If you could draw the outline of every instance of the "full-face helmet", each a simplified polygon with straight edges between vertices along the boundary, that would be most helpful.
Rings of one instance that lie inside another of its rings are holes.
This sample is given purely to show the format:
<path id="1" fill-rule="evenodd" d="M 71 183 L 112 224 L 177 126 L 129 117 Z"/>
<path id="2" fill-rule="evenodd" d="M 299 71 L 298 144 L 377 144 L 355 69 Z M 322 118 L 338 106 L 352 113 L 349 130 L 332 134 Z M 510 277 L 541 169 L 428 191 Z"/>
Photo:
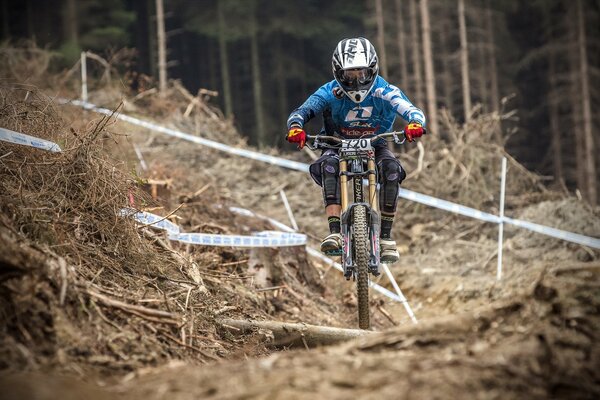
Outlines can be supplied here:
<path id="1" fill-rule="evenodd" d="M 379 68 L 378 63 L 378 58 L 374 46 L 365 38 L 360 37 L 358 38 L 344 39 L 338 43 L 332 57 L 332 66 L 334 78 L 338 83 L 343 91 L 350 99 L 356 103 L 360 103 L 364 100 L 371 90 L 377 76 Z"/>

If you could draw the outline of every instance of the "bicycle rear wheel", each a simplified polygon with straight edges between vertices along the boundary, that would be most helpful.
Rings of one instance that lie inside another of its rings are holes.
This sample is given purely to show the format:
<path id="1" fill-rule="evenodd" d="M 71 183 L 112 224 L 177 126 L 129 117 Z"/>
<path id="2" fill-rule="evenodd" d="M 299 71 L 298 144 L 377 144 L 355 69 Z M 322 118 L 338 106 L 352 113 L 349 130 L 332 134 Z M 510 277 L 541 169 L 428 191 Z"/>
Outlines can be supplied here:
<path id="1" fill-rule="evenodd" d="M 362 206 L 356 206 L 353 210 L 353 226 L 354 258 L 356 275 L 358 306 L 359 329 L 368 329 L 370 325 L 369 296 L 368 276 L 369 250 L 369 244 L 368 229 L 366 211 L 366 207 Z"/>

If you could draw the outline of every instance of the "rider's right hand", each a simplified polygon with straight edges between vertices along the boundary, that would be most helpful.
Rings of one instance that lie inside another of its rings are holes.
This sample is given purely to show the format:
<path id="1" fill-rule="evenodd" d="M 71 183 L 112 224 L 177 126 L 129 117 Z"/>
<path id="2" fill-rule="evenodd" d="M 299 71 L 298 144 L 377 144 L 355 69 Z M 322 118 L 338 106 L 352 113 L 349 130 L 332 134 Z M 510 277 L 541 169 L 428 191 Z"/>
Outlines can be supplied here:
<path id="1" fill-rule="evenodd" d="M 291 143 L 297 143 L 299 150 L 303 148 L 306 142 L 306 133 L 302 128 L 296 127 L 291 127 L 286 137 L 287 141 Z"/>

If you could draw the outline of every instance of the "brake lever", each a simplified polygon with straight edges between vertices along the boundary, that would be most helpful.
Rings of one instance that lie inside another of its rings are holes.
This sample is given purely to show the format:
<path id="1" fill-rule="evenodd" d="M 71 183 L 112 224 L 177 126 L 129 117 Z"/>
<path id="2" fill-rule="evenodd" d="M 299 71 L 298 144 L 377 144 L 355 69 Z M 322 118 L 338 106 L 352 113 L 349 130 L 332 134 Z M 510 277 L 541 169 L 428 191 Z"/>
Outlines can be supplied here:
<path id="1" fill-rule="evenodd" d="M 318 150 L 318 136 L 316 136 L 312 142 L 311 144 L 307 139 L 305 146 L 314 151 Z"/>
<path id="2" fill-rule="evenodd" d="M 405 143 L 407 139 L 406 140 L 406 136 L 403 136 L 403 138 L 401 141 L 400 139 L 396 133 L 394 133 L 392 137 L 395 144 L 399 144 L 400 145 Z"/>

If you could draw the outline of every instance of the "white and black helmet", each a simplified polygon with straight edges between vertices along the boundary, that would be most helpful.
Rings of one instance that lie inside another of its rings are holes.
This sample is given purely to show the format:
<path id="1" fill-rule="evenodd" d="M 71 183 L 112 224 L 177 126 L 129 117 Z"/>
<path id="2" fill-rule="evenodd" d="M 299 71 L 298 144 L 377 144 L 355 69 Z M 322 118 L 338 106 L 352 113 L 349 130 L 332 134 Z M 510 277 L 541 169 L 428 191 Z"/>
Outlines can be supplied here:
<path id="1" fill-rule="evenodd" d="M 338 83 L 343 91 L 350 99 L 356 103 L 360 103 L 364 100 L 371 90 L 377 76 L 379 68 L 378 63 L 378 58 L 374 47 L 369 40 L 360 37 L 358 38 L 344 39 L 339 42 L 332 56 L 332 66 L 334 78 Z"/>

